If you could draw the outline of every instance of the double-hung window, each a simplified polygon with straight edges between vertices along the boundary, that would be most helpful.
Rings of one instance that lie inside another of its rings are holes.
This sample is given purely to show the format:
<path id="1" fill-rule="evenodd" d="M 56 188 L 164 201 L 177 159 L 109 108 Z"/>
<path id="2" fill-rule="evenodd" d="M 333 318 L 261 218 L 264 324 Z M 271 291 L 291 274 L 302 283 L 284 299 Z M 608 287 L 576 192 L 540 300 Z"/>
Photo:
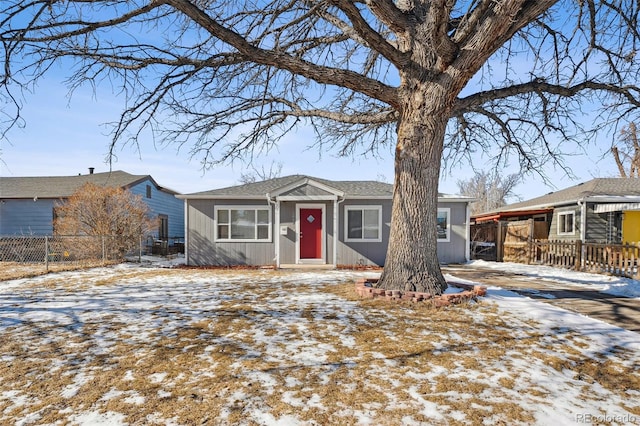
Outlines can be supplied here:
<path id="1" fill-rule="evenodd" d="M 574 234 L 575 218 L 575 214 L 572 210 L 568 212 L 562 212 L 558 214 L 558 220 L 557 235 L 570 235 Z"/>
<path id="2" fill-rule="evenodd" d="M 440 242 L 450 242 L 450 208 L 439 208 L 437 211 L 437 240 Z"/>
<path id="3" fill-rule="evenodd" d="M 345 233 L 347 242 L 382 242 L 382 206 L 345 206 Z"/>
<path id="4" fill-rule="evenodd" d="M 271 212 L 269 207 L 248 207 L 218 207 L 215 209 L 216 219 L 216 241 L 271 241 Z"/>

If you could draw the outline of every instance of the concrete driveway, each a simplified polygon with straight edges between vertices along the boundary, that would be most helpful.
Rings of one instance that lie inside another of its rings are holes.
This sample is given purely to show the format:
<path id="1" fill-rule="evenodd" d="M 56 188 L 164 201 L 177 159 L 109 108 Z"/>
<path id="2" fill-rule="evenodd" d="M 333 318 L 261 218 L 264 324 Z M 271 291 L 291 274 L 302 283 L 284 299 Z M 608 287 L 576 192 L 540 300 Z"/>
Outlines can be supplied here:
<path id="1" fill-rule="evenodd" d="M 449 265 L 442 268 L 443 272 L 463 279 L 474 281 L 487 285 L 493 285 L 514 291 L 520 294 L 546 302 L 562 308 L 624 328 L 628 330 L 640 333 L 640 300 L 616 296 L 572 286 L 566 283 L 539 280 L 523 275 L 486 269 L 470 265 Z"/>

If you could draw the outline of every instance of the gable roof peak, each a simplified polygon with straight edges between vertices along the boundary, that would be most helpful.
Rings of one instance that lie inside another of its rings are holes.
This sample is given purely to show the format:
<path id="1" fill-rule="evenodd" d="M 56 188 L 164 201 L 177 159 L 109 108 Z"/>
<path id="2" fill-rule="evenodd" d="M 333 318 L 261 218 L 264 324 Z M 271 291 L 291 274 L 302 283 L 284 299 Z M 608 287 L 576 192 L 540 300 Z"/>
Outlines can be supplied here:
<path id="1" fill-rule="evenodd" d="M 197 198 L 205 198 L 209 197 L 220 198 L 259 198 L 284 192 L 309 183 L 313 186 L 332 194 L 342 196 L 352 196 L 359 197 L 368 195 L 382 197 L 391 197 L 393 185 L 375 181 L 356 181 L 352 180 L 342 181 L 335 181 L 302 174 L 294 174 L 286 176 L 273 178 L 261 181 L 232 186 L 195 193 L 179 197 L 182 198 L 189 198 L 194 195 Z"/>

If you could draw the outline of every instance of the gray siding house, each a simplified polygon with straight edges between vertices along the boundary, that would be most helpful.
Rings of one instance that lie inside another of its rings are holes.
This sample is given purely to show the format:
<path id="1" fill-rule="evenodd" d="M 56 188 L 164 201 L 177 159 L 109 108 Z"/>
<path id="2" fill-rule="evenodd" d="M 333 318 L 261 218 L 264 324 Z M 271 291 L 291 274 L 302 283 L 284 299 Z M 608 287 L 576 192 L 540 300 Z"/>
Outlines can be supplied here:
<path id="1" fill-rule="evenodd" d="M 586 182 L 525 201 L 505 206 L 497 210 L 476 215 L 472 218 L 476 223 L 499 220 L 519 220 L 531 218 L 538 221 L 547 223 L 548 239 L 555 240 L 613 243 L 640 241 L 640 178 L 597 178 Z"/>
<path id="2" fill-rule="evenodd" d="M 293 175 L 243 185 L 177 196 L 185 200 L 186 222 L 186 260 L 188 265 L 268 265 L 278 267 L 295 264 L 383 266 L 385 260 L 391 221 L 392 185 L 373 181 L 334 181 L 302 175 Z M 438 220 L 438 256 L 442 263 L 459 263 L 469 260 L 469 206 L 470 198 L 441 195 L 439 199 Z"/>
<path id="3" fill-rule="evenodd" d="M 176 198 L 177 193 L 159 186 L 150 175 L 134 175 L 121 171 L 94 173 L 91 168 L 88 175 L 36 177 L 0 177 L 0 235 L 52 235 L 54 231 L 53 227 L 54 211 L 56 205 L 71 195 L 85 183 L 89 182 L 99 185 L 126 188 L 134 194 L 142 196 L 143 201 L 148 205 L 152 216 L 158 218 L 158 229 L 152 237 L 163 240 L 184 238 L 184 210 L 183 202 Z"/>

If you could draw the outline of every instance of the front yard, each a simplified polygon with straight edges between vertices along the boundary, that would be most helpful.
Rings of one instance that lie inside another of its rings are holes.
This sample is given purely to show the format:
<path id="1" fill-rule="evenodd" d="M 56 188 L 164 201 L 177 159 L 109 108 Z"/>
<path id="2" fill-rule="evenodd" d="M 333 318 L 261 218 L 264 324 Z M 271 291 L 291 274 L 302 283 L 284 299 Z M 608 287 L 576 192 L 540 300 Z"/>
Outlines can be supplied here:
<path id="1" fill-rule="evenodd" d="M 0 282 L 0 424 L 163 425 L 229 424 L 268 425 L 533 424 L 571 424 L 582 420 L 608 424 L 640 423 L 640 344 L 635 333 L 612 330 L 564 311 L 554 314 L 572 316 L 572 321 L 532 320 L 538 302 L 494 291 L 477 303 L 435 310 L 426 305 L 394 304 L 377 300 L 358 300 L 353 289 L 353 280 L 369 273 L 340 271 L 304 272 L 190 270 L 117 266 Z"/>

